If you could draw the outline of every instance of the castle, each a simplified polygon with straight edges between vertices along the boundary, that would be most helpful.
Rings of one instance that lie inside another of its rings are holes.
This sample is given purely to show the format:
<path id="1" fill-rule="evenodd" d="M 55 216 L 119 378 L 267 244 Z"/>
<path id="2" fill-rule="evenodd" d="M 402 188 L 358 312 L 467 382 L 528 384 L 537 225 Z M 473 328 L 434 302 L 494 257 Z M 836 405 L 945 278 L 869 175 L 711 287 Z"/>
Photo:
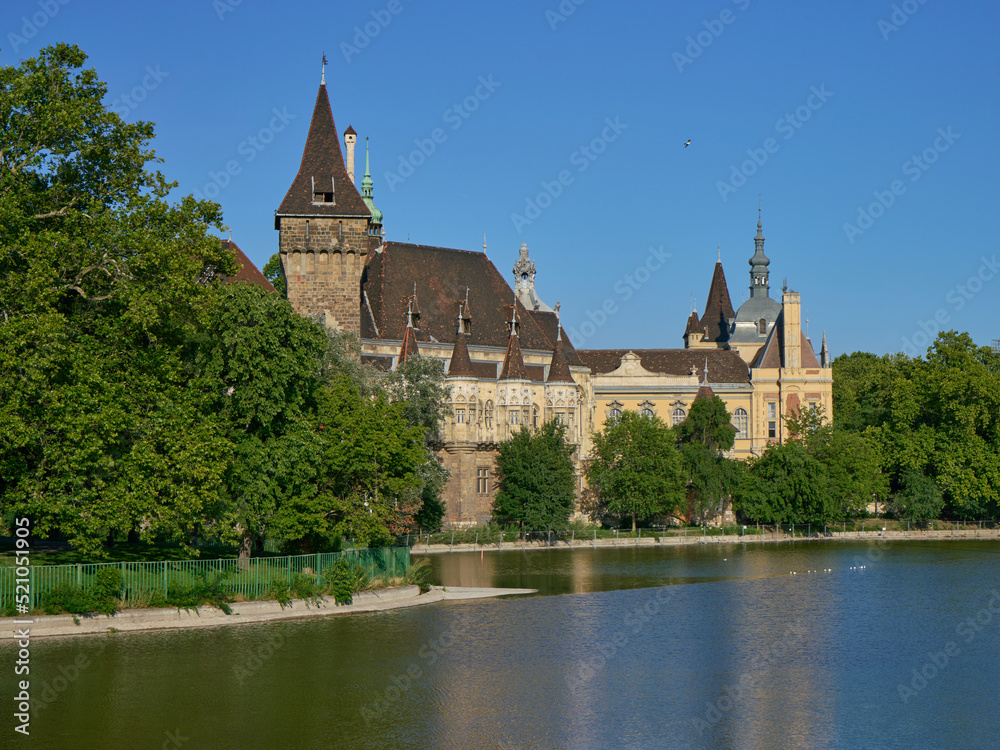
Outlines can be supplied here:
<path id="1" fill-rule="evenodd" d="M 684 349 L 616 350 L 576 350 L 560 323 L 558 302 L 553 309 L 541 301 L 535 288 L 536 267 L 523 243 L 513 268 L 513 289 L 483 252 L 383 241 L 383 214 L 375 207 L 367 153 L 361 192 L 356 187 L 354 169 L 357 132 L 347 128 L 342 151 L 324 80 L 319 88 L 300 166 L 274 218 L 288 300 L 300 314 L 321 317 L 327 325 L 360 335 L 363 361 L 388 372 L 413 355 L 441 360 L 452 399 L 436 440 L 438 457 L 452 474 L 444 495 L 447 526 L 466 526 L 488 522 L 495 492 L 494 461 L 498 444 L 526 425 L 531 429 L 552 418 L 567 426 L 567 438 L 577 445 L 578 490 L 584 489 L 580 462 L 590 451 L 592 433 L 627 409 L 660 416 L 670 425 L 683 420 L 698 393 L 713 392 L 724 400 L 738 431 L 733 456 L 750 457 L 784 436 L 784 418 L 805 404 L 818 404 L 830 415 L 832 381 L 825 340 L 818 360 L 801 327 L 799 294 L 785 289 L 780 302 L 770 297 L 768 267 L 760 219 L 751 266 L 750 298 L 734 312 L 720 261 L 716 265 L 703 316 L 692 313 L 684 330 Z"/>

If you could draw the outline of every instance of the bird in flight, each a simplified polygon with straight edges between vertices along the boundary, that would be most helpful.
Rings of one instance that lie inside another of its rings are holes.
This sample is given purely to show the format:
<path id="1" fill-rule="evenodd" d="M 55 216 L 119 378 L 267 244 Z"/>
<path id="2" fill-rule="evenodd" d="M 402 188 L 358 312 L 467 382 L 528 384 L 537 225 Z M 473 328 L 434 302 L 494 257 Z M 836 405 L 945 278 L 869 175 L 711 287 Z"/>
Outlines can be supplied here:
<path id="1" fill-rule="evenodd" d="M 684 147 L 686 148 L 690 145 L 692 141 L 689 139 L 685 142 Z"/>

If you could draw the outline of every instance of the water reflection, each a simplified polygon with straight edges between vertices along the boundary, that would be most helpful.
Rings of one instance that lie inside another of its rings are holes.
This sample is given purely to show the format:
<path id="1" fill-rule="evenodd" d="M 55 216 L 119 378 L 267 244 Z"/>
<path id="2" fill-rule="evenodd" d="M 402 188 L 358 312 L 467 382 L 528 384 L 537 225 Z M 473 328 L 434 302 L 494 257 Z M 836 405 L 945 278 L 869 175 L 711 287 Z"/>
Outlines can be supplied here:
<path id="1" fill-rule="evenodd" d="M 798 543 L 781 547 L 748 545 L 451 554 L 431 556 L 431 564 L 446 585 L 498 585 L 539 588 L 539 596 L 447 603 L 377 614 L 265 625 L 34 642 L 32 652 L 32 689 L 36 698 L 84 654 L 90 659 L 32 720 L 31 748 L 162 747 L 172 732 L 184 738 L 183 750 L 198 748 L 832 748 L 993 747 L 999 727 L 989 686 L 1000 672 L 1000 616 L 979 628 L 971 644 L 956 636 L 956 625 L 987 607 L 995 581 L 996 543 L 910 544 L 877 549 L 863 545 Z M 961 652 L 914 697 L 902 702 L 897 688 L 949 641 L 960 641 Z M 11 665 L 11 648 L 3 646 L 0 661 Z"/>

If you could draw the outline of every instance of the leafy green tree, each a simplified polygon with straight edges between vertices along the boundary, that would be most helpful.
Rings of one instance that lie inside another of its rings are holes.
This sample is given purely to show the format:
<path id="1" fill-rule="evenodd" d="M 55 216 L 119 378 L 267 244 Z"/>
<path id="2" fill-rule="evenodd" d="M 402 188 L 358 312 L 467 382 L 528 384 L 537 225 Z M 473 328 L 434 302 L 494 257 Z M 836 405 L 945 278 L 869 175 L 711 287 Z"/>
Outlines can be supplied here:
<path id="1" fill-rule="evenodd" d="M 287 297 L 287 285 L 281 264 L 280 255 L 276 253 L 271 256 L 265 265 L 262 270 L 263 275 L 270 281 L 277 291 L 283 297 Z"/>
<path id="2" fill-rule="evenodd" d="M 891 497 L 891 509 L 893 514 L 897 519 L 910 521 L 923 526 L 929 520 L 938 518 L 944 506 L 944 499 L 940 488 L 933 479 L 911 470 L 907 470 L 903 475 L 900 482 L 900 489 Z"/>
<path id="3" fill-rule="evenodd" d="M 73 543 L 99 556 L 104 538 L 138 529 L 148 541 L 159 535 L 185 542 L 188 530 L 212 518 L 230 445 L 206 416 L 202 390 L 192 386 L 195 335 L 214 299 L 214 273 L 233 274 L 234 259 L 208 231 L 222 229 L 218 205 L 186 197 L 178 205 L 166 202 L 173 184 L 147 166 L 157 161 L 151 147 L 152 123 L 126 123 L 102 104 L 107 89 L 92 69 L 81 69 L 87 57 L 76 47 L 60 43 L 13 67 L 0 68 L 0 365 L 0 504 L 4 512 L 29 515 L 39 536 L 60 531 Z"/>
<path id="4" fill-rule="evenodd" d="M 732 489 L 735 475 L 731 460 L 722 454 L 734 446 L 736 431 L 724 402 L 715 394 L 711 398 L 699 397 L 693 403 L 684 421 L 674 427 L 691 502 L 692 517 L 701 521 L 716 516 L 721 510 Z"/>
<path id="5" fill-rule="evenodd" d="M 511 438 L 499 445 L 496 460 L 498 488 L 493 507 L 494 517 L 502 524 L 516 523 L 520 528 L 537 529 L 563 528 L 575 508 L 575 479 L 571 455 L 577 446 L 566 441 L 566 427 L 551 419 L 534 432 L 524 427 Z"/>
<path id="6" fill-rule="evenodd" d="M 313 529 L 318 536 L 328 538 L 338 534 L 363 544 L 380 545 L 413 527 L 414 517 L 420 507 L 427 453 L 421 428 L 408 425 L 401 402 L 391 402 L 383 392 L 372 399 L 361 395 L 359 387 L 344 374 L 318 392 L 317 428 L 322 437 L 317 492 L 314 498 L 304 498 L 300 506 L 293 506 L 282 524 L 288 538 L 296 538 L 293 523 Z"/>
<path id="7" fill-rule="evenodd" d="M 656 417 L 648 418 L 631 411 L 624 411 L 618 421 L 606 425 L 604 431 L 593 436 L 593 446 L 586 472 L 590 490 L 595 495 L 599 510 L 621 517 L 631 517 L 634 532 L 637 519 L 647 519 L 654 515 L 673 513 L 684 504 L 683 470 L 672 430 Z"/>
<path id="8" fill-rule="evenodd" d="M 693 402 L 685 419 L 674 428 L 679 443 L 697 443 L 716 453 L 720 453 L 730 450 L 735 443 L 736 430 L 731 421 L 731 417 L 723 401 L 715 394 L 711 398 L 699 397 Z"/>
<path id="9" fill-rule="evenodd" d="M 240 539 L 240 555 L 247 558 L 269 530 L 272 519 L 284 503 L 313 494 L 320 444 L 310 419 L 314 412 L 325 339 L 323 332 L 310 321 L 298 315 L 285 299 L 251 284 L 233 284 L 223 289 L 207 326 L 199 360 L 202 376 L 213 397 L 210 405 L 221 430 L 233 447 L 233 455 L 225 474 L 227 528 L 235 529 Z"/>
<path id="10" fill-rule="evenodd" d="M 750 520 L 771 523 L 825 523 L 843 516 L 830 491 L 828 476 L 824 466 L 808 452 L 806 448 L 796 441 L 770 445 L 762 456 L 751 463 L 750 470 L 756 481 L 743 483 L 735 494 L 734 508 Z"/>

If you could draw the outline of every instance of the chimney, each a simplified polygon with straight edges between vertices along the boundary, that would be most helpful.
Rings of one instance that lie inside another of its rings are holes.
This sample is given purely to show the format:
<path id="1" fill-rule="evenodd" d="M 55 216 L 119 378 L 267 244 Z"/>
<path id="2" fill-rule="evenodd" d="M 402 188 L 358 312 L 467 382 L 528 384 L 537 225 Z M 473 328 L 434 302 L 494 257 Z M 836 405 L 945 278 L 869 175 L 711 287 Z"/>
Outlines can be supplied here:
<path id="1" fill-rule="evenodd" d="M 784 356 L 784 368 L 796 369 L 801 367 L 801 309 L 799 293 L 787 289 L 782 296 L 782 305 Z"/>
<path id="2" fill-rule="evenodd" d="M 346 169 L 348 176 L 353 184 L 355 181 L 355 163 L 354 152 L 357 135 L 353 128 L 349 125 L 344 134 L 344 138 L 346 149 Z"/>

